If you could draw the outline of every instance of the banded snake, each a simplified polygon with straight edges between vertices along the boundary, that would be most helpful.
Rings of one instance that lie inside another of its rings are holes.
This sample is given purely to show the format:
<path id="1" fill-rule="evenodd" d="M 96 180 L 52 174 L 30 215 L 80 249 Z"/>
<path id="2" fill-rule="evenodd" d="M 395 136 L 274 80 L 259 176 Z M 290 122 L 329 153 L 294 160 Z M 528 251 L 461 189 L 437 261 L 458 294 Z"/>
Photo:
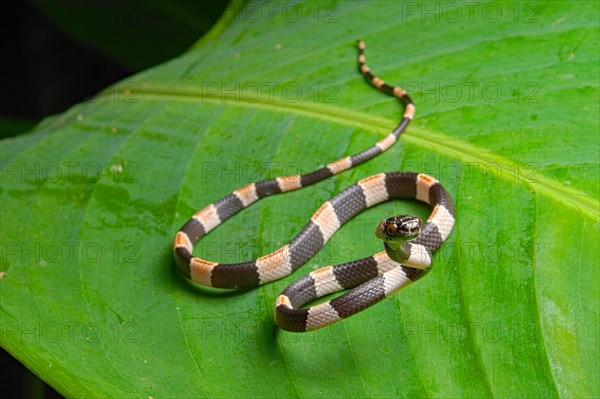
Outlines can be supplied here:
<path id="1" fill-rule="evenodd" d="M 319 329 L 355 314 L 375 304 L 425 275 L 431 268 L 431 255 L 446 239 L 453 228 L 455 209 L 451 197 L 436 179 L 428 175 L 409 172 L 381 173 L 362 179 L 325 202 L 290 243 L 267 255 L 243 263 L 225 264 L 205 260 L 192 255 L 194 245 L 203 237 L 233 215 L 264 197 L 303 188 L 363 163 L 391 147 L 414 117 L 415 107 L 410 97 L 402 88 L 389 85 L 374 75 L 366 64 L 364 41 L 358 41 L 358 63 L 360 71 L 375 87 L 401 100 L 405 106 L 403 118 L 393 131 L 373 146 L 359 153 L 340 159 L 310 173 L 275 178 L 249 184 L 200 210 L 180 228 L 174 239 L 174 255 L 182 273 L 198 285 L 222 288 L 240 288 L 257 286 L 288 276 L 316 254 L 336 231 L 347 221 L 367 208 L 392 199 L 416 199 L 432 206 L 432 213 L 422 227 L 420 220 L 414 216 L 401 215 L 380 221 L 375 231 L 376 236 L 384 241 L 385 250 L 369 257 L 315 270 L 293 282 L 275 300 L 275 321 L 282 329 L 298 332 Z M 325 295 L 346 289 L 350 291 L 329 301 L 307 308 L 300 308 L 305 304 Z"/>

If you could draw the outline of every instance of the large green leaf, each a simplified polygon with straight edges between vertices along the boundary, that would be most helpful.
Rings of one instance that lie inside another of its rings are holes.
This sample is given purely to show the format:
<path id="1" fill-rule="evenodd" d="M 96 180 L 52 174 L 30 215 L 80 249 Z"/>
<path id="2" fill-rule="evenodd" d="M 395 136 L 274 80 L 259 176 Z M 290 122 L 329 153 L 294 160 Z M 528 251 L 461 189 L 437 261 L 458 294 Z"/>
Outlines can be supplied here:
<path id="1" fill-rule="evenodd" d="M 28 135 L 2 142 L 2 219 L 1 345 L 65 396 L 168 397 L 358 396 L 363 397 L 588 397 L 599 396 L 598 145 L 598 2 L 548 3 L 347 2 L 232 4 L 219 25 L 193 49 L 170 62 L 127 79 L 97 98 L 41 123 Z M 355 39 L 366 40 L 369 63 L 385 80 L 406 86 L 414 95 L 418 116 L 399 143 L 376 159 L 317 185 L 260 202 L 209 234 L 196 252 L 217 261 L 240 261 L 264 254 L 290 240 L 322 202 L 357 179 L 382 171 L 419 170 L 436 176 L 449 190 L 457 204 L 457 226 L 434 260 L 434 269 L 427 277 L 375 307 L 330 328 L 304 335 L 279 331 L 273 324 L 274 299 L 286 285 L 311 269 L 368 255 L 381 249 L 372 232 L 379 218 L 404 211 L 426 217 L 429 209 L 413 202 L 394 201 L 369 210 L 349 222 L 313 260 L 290 277 L 244 293 L 209 290 L 190 285 L 173 267 L 171 240 L 178 227 L 196 210 L 251 181 L 302 171 L 366 148 L 391 130 L 403 112 L 396 101 L 370 88 L 355 68 Z"/>

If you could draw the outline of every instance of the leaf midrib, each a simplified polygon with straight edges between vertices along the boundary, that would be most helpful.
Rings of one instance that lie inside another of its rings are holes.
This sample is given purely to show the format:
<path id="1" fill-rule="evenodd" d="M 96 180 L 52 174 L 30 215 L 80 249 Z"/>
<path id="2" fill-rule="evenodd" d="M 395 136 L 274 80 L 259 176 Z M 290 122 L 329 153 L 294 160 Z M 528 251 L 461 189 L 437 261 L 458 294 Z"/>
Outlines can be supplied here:
<path id="1" fill-rule="evenodd" d="M 194 89 L 144 83 L 139 89 L 135 96 L 147 99 L 171 99 L 179 101 L 208 102 L 215 104 L 226 104 L 257 109 L 264 109 L 313 117 L 343 125 L 351 126 L 371 131 L 380 129 L 385 132 L 389 131 L 396 122 L 386 118 L 321 103 L 298 102 L 290 103 L 276 97 L 269 101 L 262 100 L 250 101 L 238 95 L 235 96 L 221 93 L 211 94 Z M 404 135 L 405 140 L 434 150 L 439 153 L 476 164 L 474 166 L 496 164 L 501 171 L 500 177 L 513 181 L 514 183 L 528 186 L 534 191 L 559 201 L 566 205 L 574 207 L 586 213 L 591 217 L 595 217 L 600 209 L 598 201 L 577 190 L 570 187 L 566 187 L 555 180 L 543 175 L 535 176 L 536 181 L 526 182 L 521 180 L 515 181 L 512 177 L 517 176 L 519 172 L 513 166 L 516 162 L 466 141 L 418 127 L 411 126 Z"/>

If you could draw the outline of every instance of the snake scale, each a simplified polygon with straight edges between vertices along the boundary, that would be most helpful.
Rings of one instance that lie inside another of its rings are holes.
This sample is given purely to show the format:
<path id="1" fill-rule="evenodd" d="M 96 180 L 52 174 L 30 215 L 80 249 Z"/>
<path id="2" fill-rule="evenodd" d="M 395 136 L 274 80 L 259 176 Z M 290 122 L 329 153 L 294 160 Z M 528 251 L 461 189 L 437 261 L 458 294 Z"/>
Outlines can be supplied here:
<path id="1" fill-rule="evenodd" d="M 323 204 L 291 242 L 275 251 L 257 259 L 235 264 L 224 264 L 205 260 L 192 255 L 194 245 L 203 237 L 233 215 L 264 197 L 303 188 L 363 163 L 391 147 L 414 117 L 415 107 L 410 97 L 402 88 L 389 85 L 374 75 L 366 64 L 364 41 L 358 41 L 358 61 L 360 72 L 377 88 L 396 97 L 404 103 L 405 111 L 402 120 L 392 132 L 373 146 L 359 153 L 345 157 L 309 173 L 275 178 L 249 184 L 200 210 L 180 228 L 174 239 L 174 255 L 181 272 L 194 282 L 206 286 L 231 289 L 257 286 L 288 276 L 316 254 L 336 231 L 347 221 L 367 208 L 392 199 L 415 199 L 432 206 L 432 213 L 423 225 L 417 217 L 401 215 L 382 220 L 375 229 L 375 235 L 384 241 L 385 250 L 369 257 L 315 270 L 292 283 L 276 298 L 275 319 L 278 326 L 286 330 L 300 332 L 318 329 L 353 315 L 375 304 L 425 275 L 431 268 L 431 255 L 449 236 L 455 221 L 455 209 L 451 197 L 436 179 L 424 174 L 405 172 L 380 173 L 363 179 L 345 189 Z M 320 297 L 341 290 L 349 291 L 329 301 L 307 308 L 302 306 Z"/>

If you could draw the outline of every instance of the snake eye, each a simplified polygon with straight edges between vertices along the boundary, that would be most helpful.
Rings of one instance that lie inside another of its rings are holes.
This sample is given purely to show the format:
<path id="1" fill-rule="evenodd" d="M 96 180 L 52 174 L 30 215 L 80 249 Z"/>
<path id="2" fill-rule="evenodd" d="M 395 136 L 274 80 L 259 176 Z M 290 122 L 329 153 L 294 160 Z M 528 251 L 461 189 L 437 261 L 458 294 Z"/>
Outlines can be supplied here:
<path id="1" fill-rule="evenodd" d="M 392 237 L 395 237 L 397 234 L 399 229 L 397 224 L 393 223 L 387 223 L 385 226 L 385 230 L 386 234 Z"/>

